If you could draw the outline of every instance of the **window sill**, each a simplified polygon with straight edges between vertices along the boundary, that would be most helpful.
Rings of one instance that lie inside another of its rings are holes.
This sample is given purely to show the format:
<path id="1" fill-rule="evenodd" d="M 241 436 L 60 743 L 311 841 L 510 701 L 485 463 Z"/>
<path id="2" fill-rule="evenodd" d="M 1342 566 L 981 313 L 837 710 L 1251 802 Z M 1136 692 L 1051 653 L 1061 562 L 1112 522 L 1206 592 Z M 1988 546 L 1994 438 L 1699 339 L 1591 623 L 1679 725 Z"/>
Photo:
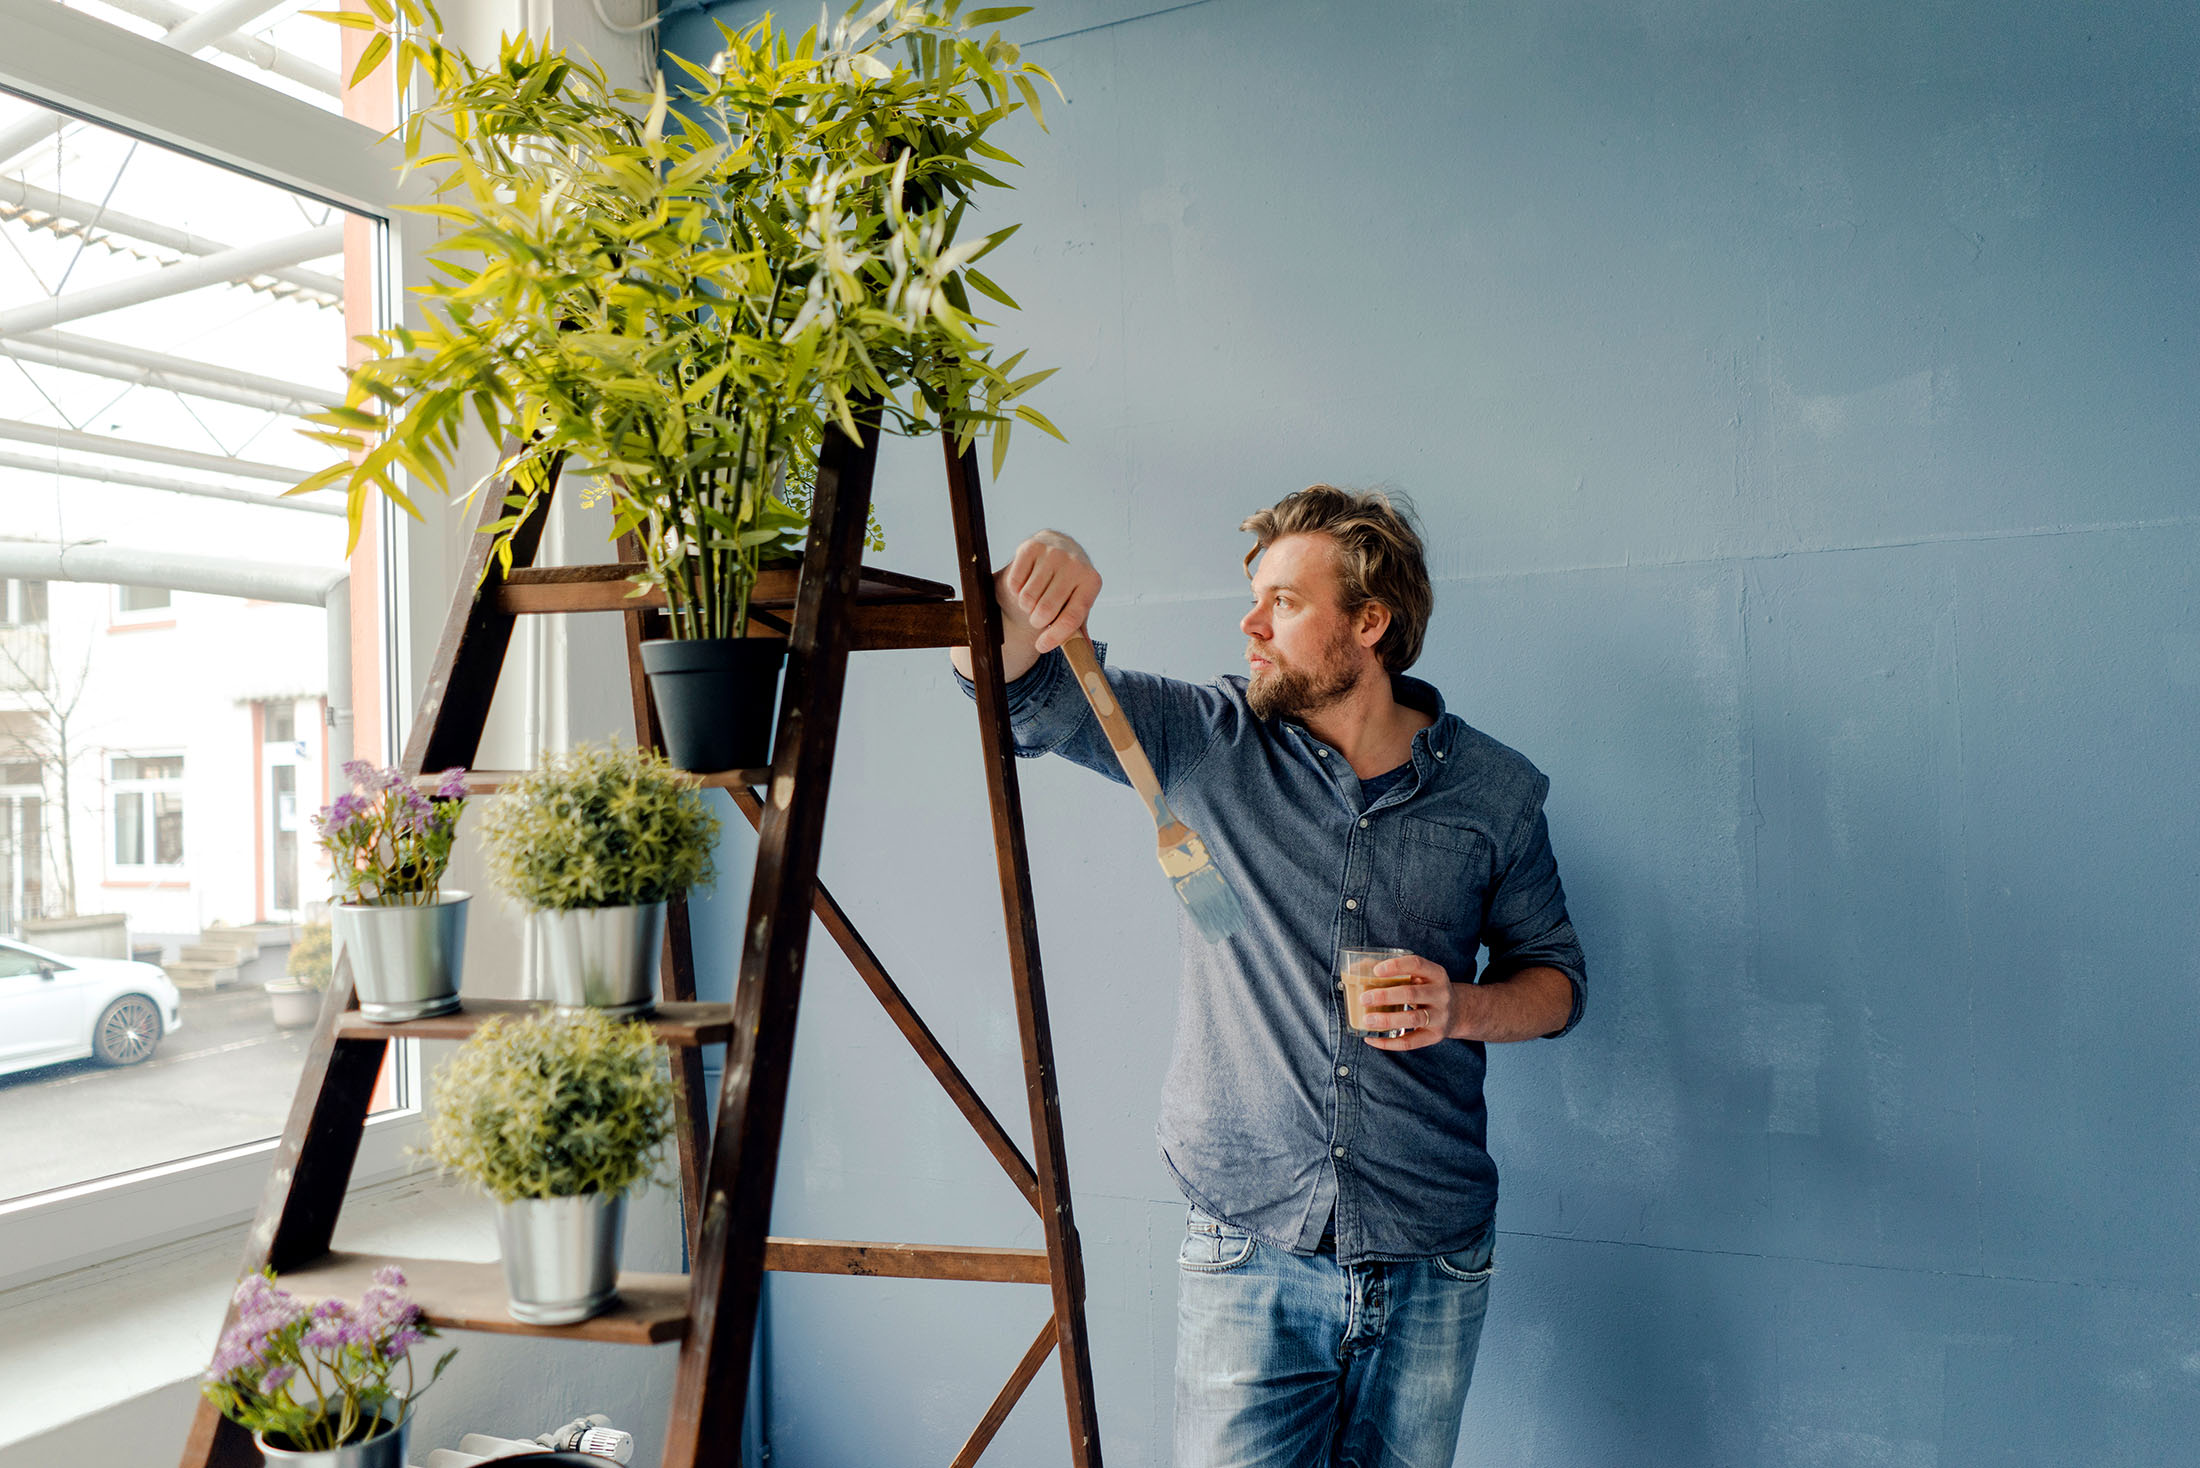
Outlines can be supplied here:
<path id="1" fill-rule="evenodd" d="M 0 1461 L 10 1447 L 196 1377 L 210 1359 L 250 1225 L 237 1225 L 0 1294 L 0 1380 L 11 1385 L 9 1410 L 0 1416 Z M 354 1190 L 337 1233 L 337 1247 L 406 1256 L 488 1260 L 498 1258 L 492 1211 L 461 1184 L 417 1175 Z"/>

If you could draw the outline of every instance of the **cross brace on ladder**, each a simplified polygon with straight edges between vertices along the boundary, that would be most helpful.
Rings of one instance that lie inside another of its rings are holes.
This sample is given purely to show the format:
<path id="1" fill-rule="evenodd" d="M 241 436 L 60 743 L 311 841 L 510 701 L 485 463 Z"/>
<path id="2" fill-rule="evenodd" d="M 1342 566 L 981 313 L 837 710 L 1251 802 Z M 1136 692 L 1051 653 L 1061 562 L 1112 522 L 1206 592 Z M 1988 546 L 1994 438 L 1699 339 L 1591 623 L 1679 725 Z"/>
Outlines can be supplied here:
<path id="1" fill-rule="evenodd" d="M 679 1340 L 665 1468 L 721 1463 L 741 1431 L 764 1271 L 1048 1284 L 1051 1305 L 1036 1336 L 952 1463 L 974 1465 L 1050 1353 L 1059 1353 L 1074 1468 L 1098 1468 L 1101 1458 L 1085 1320 L 1082 1262 L 1073 1216 L 1017 777 L 999 654 L 1000 632 L 975 455 L 942 438 L 962 590 L 861 566 L 879 432 L 874 415 L 856 440 L 829 428 L 813 496 L 808 541 L 800 572 L 766 572 L 752 598 L 757 633 L 792 615 L 771 768 L 708 774 L 758 830 L 757 855 L 733 1004 L 699 1004 L 685 900 L 669 903 L 663 972 L 666 1001 L 648 1022 L 673 1055 L 688 1275 L 621 1274 L 619 1304 L 610 1313 L 563 1328 L 523 1325 L 506 1315 L 497 1265 L 401 1259 L 414 1293 L 438 1327 L 639 1344 Z M 1027 1159 L 918 1014 L 816 874 L 850 651 L 969 645 L 1034 1147 Z M 773 1238 L 768 1231 L 807 945 L 813 918 L 836 943 L 1042 1223 L 1043 1249 Z M 367 1023 L 352 1004 L 348 956 L 332 980 L 243 1262 L 246 1272 L 271 1266 L 294 1294 L 357 1296 L 381 1258 L 330 1251 L 371 1095 L 391 1039 L 465 1037 L 489 1015 L 529 1010 L 529 1002 L 468 999 L 459 1013 L 390 1025 Z M 637 742 L 663 746 L 638 654 L 642 640 L 664 634 L 663 595 L 631 596 L 640 565 L 630 540 L 615 565 L 535 568 L 554 482 L 513 533 L 508 573 L 479 529 L 502 516 L 501 496 L 488 494 L 401 767 L 408 775 L 473 764 L 517 617 L 534 613 L 598 611 L 624 614 Z M 243 1468 L 257 1460 L 249 1436 L 201 1402 L 182 1468 Z M 707 1119 L 700 1046 L 727 1046 L 715 1127 Z M 469 790 L 493 792 L 500 775 L 475 770 Z"/>

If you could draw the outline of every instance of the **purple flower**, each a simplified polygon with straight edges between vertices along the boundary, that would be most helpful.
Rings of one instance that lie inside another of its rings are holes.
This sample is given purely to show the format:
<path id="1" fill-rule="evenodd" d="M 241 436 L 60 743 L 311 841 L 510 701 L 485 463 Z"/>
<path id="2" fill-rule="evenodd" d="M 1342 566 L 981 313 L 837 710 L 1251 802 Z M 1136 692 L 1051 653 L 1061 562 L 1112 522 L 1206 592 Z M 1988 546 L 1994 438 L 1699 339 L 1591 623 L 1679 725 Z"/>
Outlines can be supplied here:
<path id="1" fill-rule="evenodd" d="M 376 1269 L 371 1277 L 376 1285 L 393 1288 L 402 1288 L 406 1283 L 406 1279 L 402 1271 L 398 1266 L 393 1264 L 382 1266 Z"/>
<path id="2" fill-rule="evenodd" d="M 463 768 L 455 767 L 444 772 L 436 793 L 439 799 L 450 799 L 463 798 L 466 793 L 466 772 Z"/>
<path id="3" fill-rule="evenodd" d="M 296 1374 L 296 1368 L 288 1363 L 271 1367 L 262 1378 L 261 1389 L 270 1394 L 277 1392 Z"/>

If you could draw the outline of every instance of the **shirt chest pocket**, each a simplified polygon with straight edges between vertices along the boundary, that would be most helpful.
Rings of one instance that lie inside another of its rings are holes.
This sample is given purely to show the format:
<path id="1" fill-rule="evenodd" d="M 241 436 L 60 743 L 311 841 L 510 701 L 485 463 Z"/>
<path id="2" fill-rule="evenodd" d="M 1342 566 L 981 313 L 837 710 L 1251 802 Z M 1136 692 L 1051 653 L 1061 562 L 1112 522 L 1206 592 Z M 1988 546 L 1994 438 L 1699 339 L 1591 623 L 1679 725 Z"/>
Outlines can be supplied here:
<path id="1" fill-rule="evenodd" d="M 1400 856 L 1396 870 L 1396 894 L 1402 915 L 1415 923 L 1472 937 L 1482 928 L 1492 875 L 1493 845 L 1480 830 L 1406 816 L 1399 821 Z"/>

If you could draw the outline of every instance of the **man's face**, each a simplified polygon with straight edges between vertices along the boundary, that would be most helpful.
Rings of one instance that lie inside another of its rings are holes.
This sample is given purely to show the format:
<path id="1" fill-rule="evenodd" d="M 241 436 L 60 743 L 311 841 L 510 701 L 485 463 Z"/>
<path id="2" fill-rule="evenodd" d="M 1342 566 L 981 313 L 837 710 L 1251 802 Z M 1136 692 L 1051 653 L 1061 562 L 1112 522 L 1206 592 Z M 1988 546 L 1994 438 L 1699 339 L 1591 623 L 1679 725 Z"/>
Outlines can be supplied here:
<path id="1" fill-rule="evenodd" d="M 1297 534 L 1280 537 L 1262 555 L 1253 574 L 1253 606 L 1239 624 L 1249 641 L 1246 655 L 1251 671 L 1246 700 L 1257 717 L 1302 716 L 1329 707 L 1349 694 L 1370 671 L 1381 668 L 1371 649 L 1382 629 L 1379 624 L 1371 630 L 1341 610 L 1334 547 L 1325 535 Z"/>

